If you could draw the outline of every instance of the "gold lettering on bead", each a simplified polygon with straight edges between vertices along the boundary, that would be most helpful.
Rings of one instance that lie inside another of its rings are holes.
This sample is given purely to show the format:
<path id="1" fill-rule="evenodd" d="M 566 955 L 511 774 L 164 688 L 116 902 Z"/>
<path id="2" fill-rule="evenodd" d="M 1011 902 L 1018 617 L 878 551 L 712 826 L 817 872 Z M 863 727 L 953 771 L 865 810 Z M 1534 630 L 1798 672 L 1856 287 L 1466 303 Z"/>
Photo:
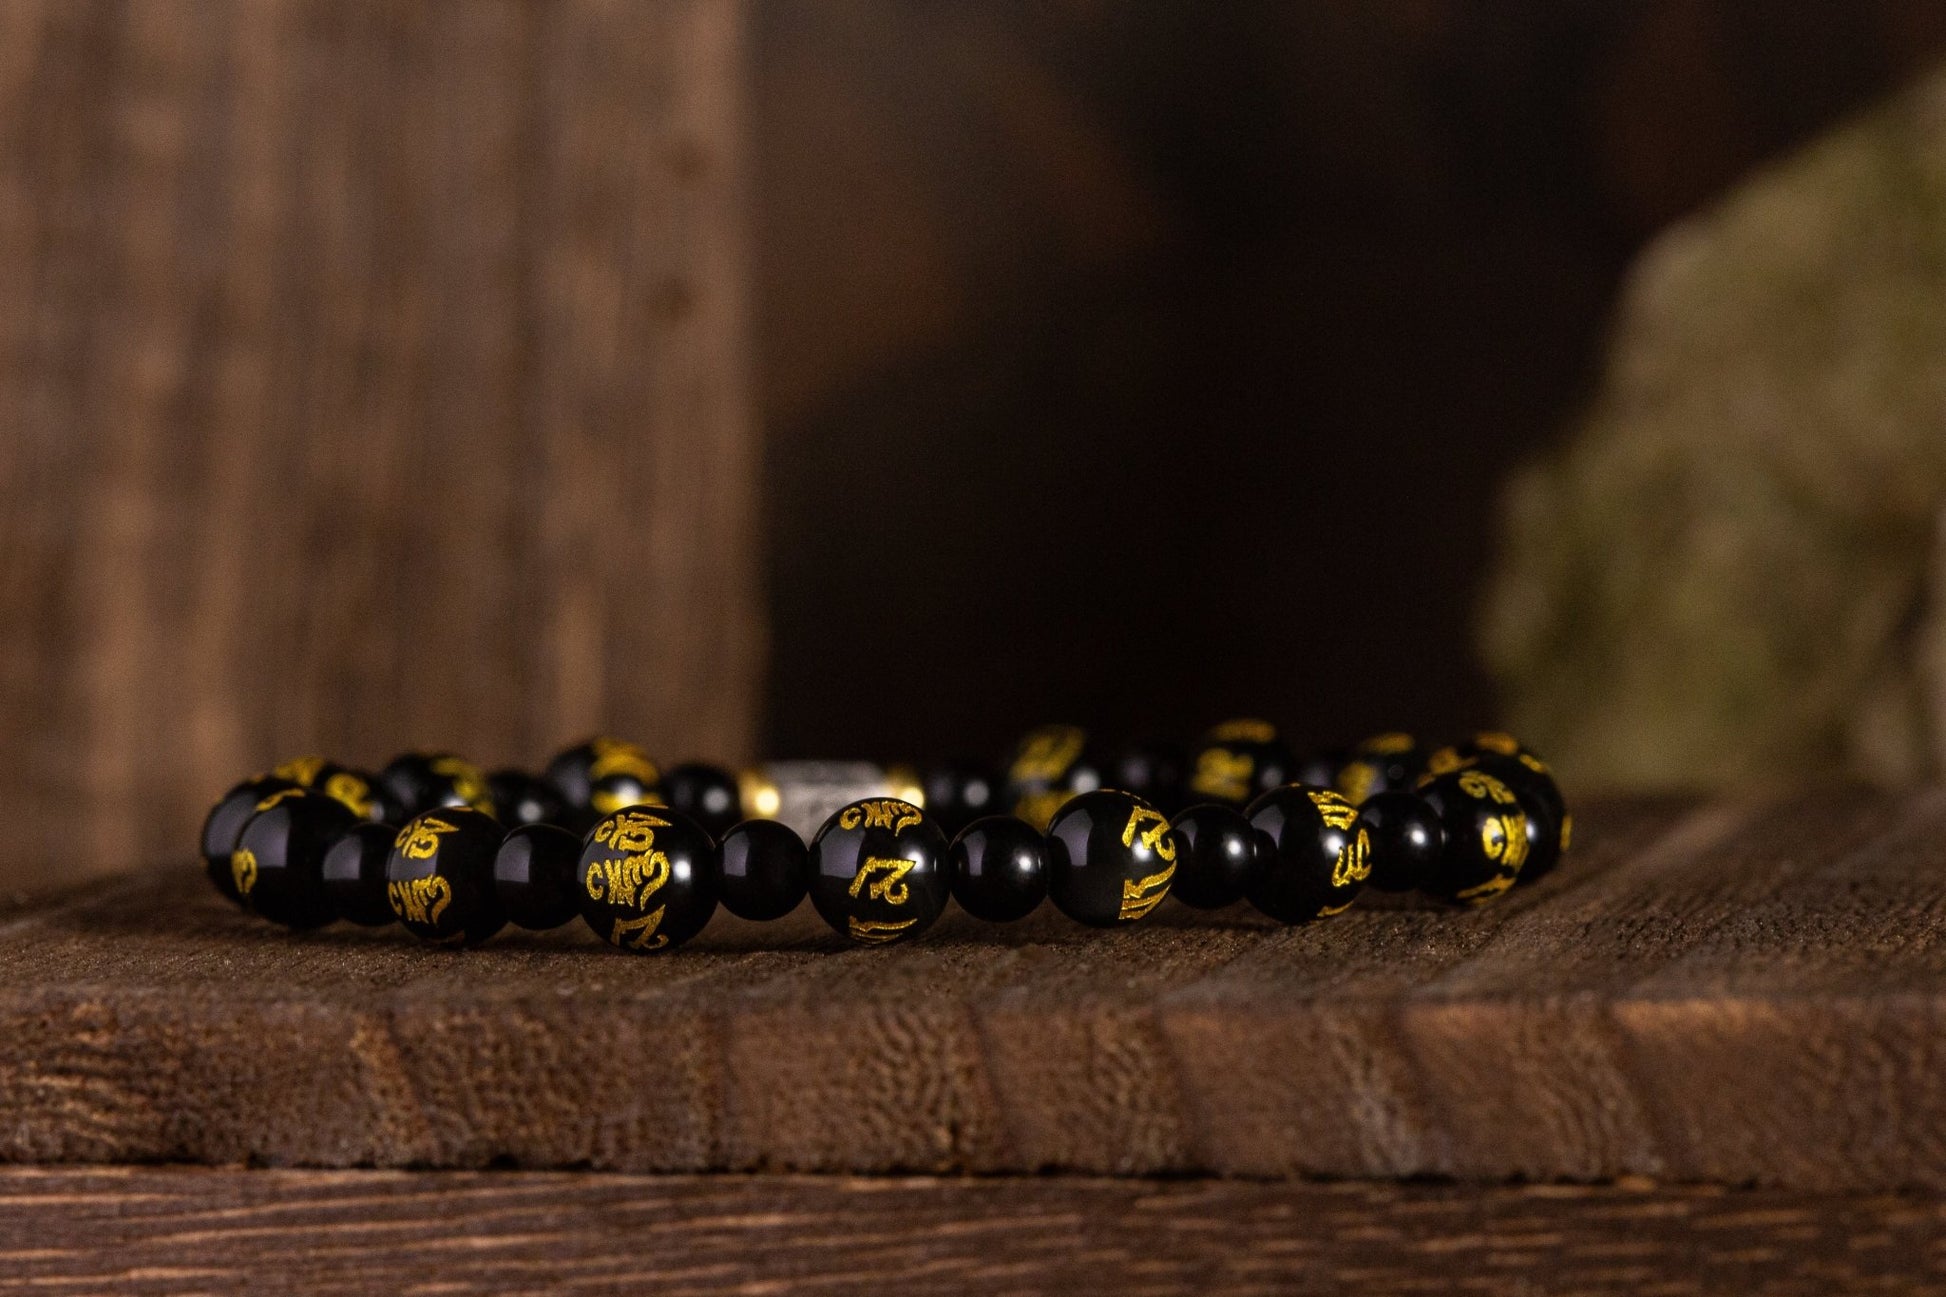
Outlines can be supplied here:
<path id="1" fill-rule="evenodd" d="M 659 925 L 666 911 L 666 906 L 659 906 L 653 911 L 634 919 L 615 919 L 609 939 L 611 943 L 622 948 L 638 950 L 657 950 L 669 945 L 668 934 L 657 932 Z"/>
<path id="2" fill-rule="evenodd" d="M 261 800 L 256 805 L 255 809 L 259 812 L 267 810 L 292 797 L 300 796 L 305 790 L 300 788 L 278 790 Z"/>
<path id="3" fill-rule="evenodd" d="M 1561 823 L 1559 850 L 1565 852 L 1570 848 L 1573 831 L 1573 818 L 1571 814 L 1564 814 Z"/>
<path id="4" fill-rule="evenodd" d="M 1351 802 L 1335 791 L 1314 789 L 1307 789 L 1306 794 L 1317 810 L 1324 825 L 1329 828 L 1340 830 L 1349 830 L 1357 820 L 1357 809 Z"/>
<path id="5" fill-rule="evenodd" d="M 1027 736 L 1010 769 L 1010 778 L 1021 783 L 1057 780 L 1064 776 L 1083 751 L 1086 741 L 1086 733 L 1077 727 L 1056 725 L 1037 729 Z"/>
<path id="6" fill-rule="evenodd" d="M 589 864 L 584 882 L 588 895 L 593 899 L 614 905 L 646 909 L 650 898 L 669 881 L 670 865 L 666 854 L 659 851 L 647 851 L 617 859 L 598 860 Z"/>
<path id="7" fill-rule="evenodd" d="M 839 815 L 839 827 L 849 830 L 860 827 L 889 829 L 898 832 L 909 826 L 921 823 L 923 816 L 919 808 L 908 802 L 894 799 L 876 799 L 858 803 L 845 808 Z"/>
<path id="8" fill-rule="evenodd" d="M 231 855 L 231 870 L 233 881 L 240 897 L 248 897 L 258 877 L 258 863 L 252 851 L 246 848 L 238 848 Z"/>
<path id="9" fill-rule="evenodd" d="M 635 744 L 606 736 L 591 740 L 590 745 L 593 756 L 589 770 L 590 780 L 596 780 L 611 774 L 631 776 L 648 786 L 660 782 L 659 770 L 645 751 Z"/>
<path id="10" fill-rule="evenodd" d="M 1436 750 L 1427 760 L 1427 777 L 1446 774 L 1470 764 L 1469 760 L 1463 757 L 1455 747 L 1448 746 Z"/>
<path id="11" fill-rule="evenodd" d="M 1518 756 L 1521 752 L 1521 745 L 1513 735 L 1503 732 L 1479 732 L 1474 737 L 1474 746 L 1478 748 L 1505 756 Z"/>
<path id="12" fill-rule="evenodd" d="M 868 857 L 859 866 L 848 890 L 850 897 L 858 898 L 863 887 L 866 900 L 881 900 L 894 907 L 905 905 L 909 898 L 909 891 L 904 879 L 917 862 L 905 859 Z M 882 875 L 877 881 L 867 881 L 875 874 Z"/>
<path id="13" fill-rule="evenodd" d="M 1341 888 L 1368 878 L 1371 871 L 1369 835 L 1362 827 L 1339 851 L 1335 859 L 1332 880 L 1333 888 Z"/>
<path id="14" fill-rule="evenodd" d="M 1254 717 L 1227 721 L 1214 727 L 1208 737 L 1215 742 L 1253 742 L 1262 743 L 1274 741 L 1276 737 L 1275 727 L 1268 722 Z"/>
<path id="15" fill-rule="evenodd" d="M 1415 745 L 1415 741 L 1411 735 L 1403 733 L 1393 732 L 1375 736 L 1360 744 L 1358 750 L 1363 753 L 1374 755 L 1391 755 L 1411 750 Z"/>
<path id="16" fill-rule="evenodd" d="M 1502 874 L 1473 887 L 1456 892 L 1456 898 L 1470 905 L 1480 905 L 1509 889 L 1514 884 L 1514 876 L 1510 874 Z"/>
<path id="17" fill-rule="evenodd" d="M 289 760 L 275 767 L 272 773 L 277 777 L 308 787 L 313 783 L 322 769 L 327 763 L 323 756 L 304 756 Z"/>
<path id="18" fill-rule="evenodd" d="M 1140 829 L 1140 844 L 1152 851 L 1162 860 L 1172 863 L 1176 857 L 1176 846 L 1169 833 L 1168 819 L 1154 809 L 1139 805 L 1133 808 L 1121 838 L 1123 846 L 1133 847 Z"/>
<path id="19" fill-rule="evenodd" d="M 1134 881 L 1124 880 L 1121 903 L 1118 912 L 1118 922 L 1132 922 L 1147 916 L 1167 895 L 1176 866 L 1172 864 L 1167 869 Z"/>
<path id="20" fill-rule="evenodd" d="M 1501 805 L 1515 805 L 1518 799 L 1502 782 L 1477 769 L 1467 769 L 1459 775 L 1458 784 L 1460 789 L 1466 796 L 1478 800 L 1488 800 Z"/>
<path id="21" fill-rule="evenodd" d="M 1339 772 L 1337 783 L 1344 797 L 1355 803 L 1361 803 L 1369 796 L 1372 786 L 1376 782 L 1378 771 L 1373 762 L 1360 760 L 1347 763 Z"/>
<path id="22" fill-rule="evenodd" d="M 388 882 L 387 888 L 388 902 L 395 915 L 403 922 L 434 926 L 452 901 L 452 888 L 446 877 L 434 876 Z"/>
<path id="23" fill-rule="evenodd" d="M 457 831 L 457 826 L 434 815 L 429 814 L 421 816 L 407 824 L 395 838 L 395 848 L 404 856 L 411 859 L 430 859 L 438 853 L 439 837 Z"/>
<path id="24" fill-rule="evenodd" d="M 1498 862 L 1511 873 L 1517 871 L 1525 861 L 1529 848 L 1524 814 L 1517 812 L 1492 816 L 1483 821 L 1481 832 L 1483 852 L 1488 859 Z"/>
<path id="25" fill-rule="evenodd" d="M 631 811 L 624 814 L 613 815 L 599 823 L 593 832 L 593 842 L 608 845 L 623 853 L 636 853 L 648 850 L 654 846 L 654 829 L 670 826 L 670 822 L 646 811 Z"/>
<path id="26" fill-rule="evenodd" d="M 1198 755 L 1196 770 L 1192 778 L 1192 788 L 1197 792 L 1226 801 L 1240 802 L 1248 795 L 1255 768 L 1254 759 L 1249 755 L 1235 753 L 1221 747 L 1210 747 Z"/>
<path id="27" fill-rule="evenodd" d="M 490 789 L 482 772 L 475 766 L 459 757 L 447 755 L 434 758 L 429 764 L 429 771 L 451 781 L 454 791 L 469 807 L 490 814 L 494 811 Z"/>
<path id="28" fill-rule="evenodd" d="M 338 801 L 359 816 L 364 817 L 370 814 L 372 803 L 369 786 L 366 780 L 352 773 L 340 771 L 327 778 L 323 790 L 326 795 Z"/>
<path id="29" fill-rule="evenodd" d="M 917 918 L 894 921 L 865 920 L 847 916 L 847 933 L 853 940 L 865 944 L 881 944 L 896 940 L 908 929 L 918 922 Z"/>
<path id="30" fill-rule="evenodd" d="M 1351 908 L 1355 901 L 1348 901 L 1340 905 L 1322 908 L 1318 913 L 1318 917 L 1328 917 L 1342 914 Z"/>

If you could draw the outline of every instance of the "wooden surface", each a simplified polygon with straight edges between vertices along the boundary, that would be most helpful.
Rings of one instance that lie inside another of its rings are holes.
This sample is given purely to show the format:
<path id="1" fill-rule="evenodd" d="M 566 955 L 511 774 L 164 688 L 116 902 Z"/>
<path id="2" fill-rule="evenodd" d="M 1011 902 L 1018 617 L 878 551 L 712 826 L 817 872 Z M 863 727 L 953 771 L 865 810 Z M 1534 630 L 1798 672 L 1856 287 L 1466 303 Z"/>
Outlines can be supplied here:
<path id="1" fill-rule="evenodd" d="M 1895 798 L 1828 792 L 1717 806 L 1639 803 L 1585 807 L 1578 849 L 1555 876 L 1479 912 L 1361 907 L 1335 921 L 1287 930 L 1241 912 L 1205 917 L 1169 903 L 1142 927 L 1103 935 L 1052 914 L 994 929 L 954 912 L 920 943 L 847 950 L 805 910 L 773 926 L 719 918 L 699 941 L 666 958 L 611 952 L 578 925 L 552 934 L 506 934 L 470 953 L 422 949 L 395 930 L 290 935 L 236 913 L 187 867 L 150 872 L 17 912 L 0 923 L 0 1151 L 8 1161 L 171 1161 L 321 1165 L 586 1167 L 619 1170 L 1021 1171 L 1602 1181 L 1620 1176 L 1817 1189 L 1945 1188 L 1946 792 Z"/>
<path id="2" fill-rule="evenodd" d="M 651 1291 L 673 1295 L 783 1292 L 1228 1294 L 1355 1293 L 1365 1297 L 1436 1292 L 1518 1294 L 1832 1294 L 1946 1291 L 1946 1204 L 1931 1196 L 1838 1197 L 1712 1188 L 1546 1186 L 1472 1189 L 1430 1185 L 1135 1181 L 1064 1177 L 1027 1180 L 812 1177 L 649 1177 L 515 1173 L 286 1172 L 147 1168 L 0 1172 L 0 1291 L 339 1292 Z"/>
<path id="3" fill-rule="evenodd" d="M 761 640 L 755 529 L 756 451 L 747 390 L 741 128 L 743 12 L 736 0 L 536 4 L 491 0 L 427 7 L 332 0 L 164 0 L 142 4 L 17 0 L 0 6 L 0 632 L 0 819 L 10 826 L 5 883 L 175 856 L 213 795 L 247 771 L 311 749 L 370 764 L 407 745 L 451 745 L 487 763 L 529 759 L 609 725 L 670 754 L 741 757 L 751 736 Z"/>

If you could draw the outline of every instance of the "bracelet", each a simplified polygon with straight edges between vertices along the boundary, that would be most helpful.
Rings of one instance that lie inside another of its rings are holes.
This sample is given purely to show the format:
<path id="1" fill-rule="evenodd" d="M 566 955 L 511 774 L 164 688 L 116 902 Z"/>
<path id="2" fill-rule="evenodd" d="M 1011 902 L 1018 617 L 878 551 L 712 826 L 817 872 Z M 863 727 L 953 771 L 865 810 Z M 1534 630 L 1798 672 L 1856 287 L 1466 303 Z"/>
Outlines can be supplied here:
<path id="1" fill-rule="evenodd" d="M 1142 921 L 1169 895 L 1199 910 L 1247 902 L 1286 925 L 1342 914 L 1364 889 L 1422 892 L 1449 905 L 1478 906 L 1550 871 L 1571 842 L 1572 820 L 1548 766 L 1509 735 L 1491 732 L 1435 750 L 1395 733 L 1299 762 L 1266 721 L 1241 720 L 1214 727 L 1187 758 L 1164 746 L 1101 752 L 1077 726 L 1044 726 L 1023 739 L 1003 778 L 965 762 L 918 774 L 845 763 L 813 763 L 815 787 L 868 794 L 829 809 L 806 843 L 799 827 L 743 810 L 815 803 L 801 788 L 779 788 L 789 763 L 743 778 L 699 762 L 663 770 L 637 745 L 596 737 L 558 754 L 539 775 L 509 769 L 489 775 L 452 753 L 407 753 L 375 775 L 313 756 L 292 761 L 230 788 L 205 818 L 200 847 L 211 883 L 245 909 L 299 931 L 340 919 L 368 927 L 396 923 L 434 945 L 478 945 L 509 923 L 539 931 L 582 919 L 608 944 L 637 953 L 672 949 L 700 933 L 719 905 L 745 920 L 777 920 L 808 899 L 834 931 L 863 946 L 910 940 L 928 929 L 951 901 L 982 921 L 1018 921 L 1047 900 L 1073 921 L 1105 929 Z"/>

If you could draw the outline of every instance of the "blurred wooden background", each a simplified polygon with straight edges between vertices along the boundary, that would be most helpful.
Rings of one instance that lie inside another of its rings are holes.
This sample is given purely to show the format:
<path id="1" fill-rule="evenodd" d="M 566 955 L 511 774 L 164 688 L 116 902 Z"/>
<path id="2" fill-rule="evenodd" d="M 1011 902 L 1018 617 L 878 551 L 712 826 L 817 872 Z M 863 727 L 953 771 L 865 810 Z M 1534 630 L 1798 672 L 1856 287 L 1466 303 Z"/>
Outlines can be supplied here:
<path id="1" fill-rule="evenodd" d="M 204 804 L 232 779 L 297 751 L 320 750 L 370 764 L 407 745 L 448 744 L 487 762 L 531 760 L 601 724 L 655 736 L 677 750 L 742 757 L 753 735 L 760 649 L 741 133 L 744 11 L 734 0 L 413 5 L 311 0 L 229 0 L 144 4 L 11 0 L 0 11 L 0 776 L 10 875 L 67 876 L 185 852 Z"/>

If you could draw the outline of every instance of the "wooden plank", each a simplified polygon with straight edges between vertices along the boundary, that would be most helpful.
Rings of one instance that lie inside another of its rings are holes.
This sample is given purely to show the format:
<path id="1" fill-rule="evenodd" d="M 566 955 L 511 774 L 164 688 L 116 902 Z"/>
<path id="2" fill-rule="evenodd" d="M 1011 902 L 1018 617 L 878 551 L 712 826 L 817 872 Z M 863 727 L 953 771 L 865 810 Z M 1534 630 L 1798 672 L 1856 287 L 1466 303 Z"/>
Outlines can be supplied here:
<path id="1" fill-rule="evenodd" d="M 666 958 L 610 952 L 578 925 L 552 934 L 508 933 L 469 953 L 421 949 L 398 933 L 330 929 L 296 937 L 238 914 L 189 869 L 161 869 L 16 909 L 0 920 L 0 1158 L 15 1161 L 173 1161 L 320 1165 L 589 1167 L 631 1171 L 943 1171 L 1596 1180 L 1635 1175 L 1812 1189 L 1946 1188 L 1941 997 L 1946 985 L 1946 796 L 1781 796 L 1745 804 L 1619 803 L 1586 808 L 1581 846 L 1555 875 L 1491 908 L 1461 913 L 1385 898 L 1331 922 L 1286 930 L 1242 909 L 1205 916 L 1170 903 L 1139 929 L 1087 932 L 1049 912 L 997 929 L 952 912 L 925 941 L 879 950 L 848 949 L 806 909 L 770 926 L 719 917 L 697 942 Z"/>
<path id="2" fill-rule="evenodd" d="M 1851 1196 L 1654 1185 L 1469 1188 L 1395 1184 L 1050 1178 L 648 1177 L 523 1172 L 233 1171 L 182 1168 L 10 1169 L 0 1176 L 0 1291 L 494 1292 L 534 1289 L 708 1294 L 795 1291 L 920 1294 L 1069 1292 L 1263 1294 L 1293 1291 L 1382 1295 L 1445 1292 L 1620 1294 L 1829 1294 L 1946 1291 L 1946 1202 L 1936 1195 Z"/>
<path id="3" fill-rule="evenodd" d="M 532 761 L 591 730 L 612 725 L 671 755 L 745 756 L 752 733 L 762 637 L 755 542 L 756 450 L 747 387 L 741 109 L 743 18 L 738 0 L 540 7 L 504 0 L 425 8 L 333 0 L 163 0 L 145 5 L 21 3 L 0 16 L 0 590 L 0 728 L 11 744 L 0 775 L 9 885 L 175 857 L 213 794 L 243 772 L 310 749 L 372 764 L 409 745 L 455 746 L 485 762 Z"/>

